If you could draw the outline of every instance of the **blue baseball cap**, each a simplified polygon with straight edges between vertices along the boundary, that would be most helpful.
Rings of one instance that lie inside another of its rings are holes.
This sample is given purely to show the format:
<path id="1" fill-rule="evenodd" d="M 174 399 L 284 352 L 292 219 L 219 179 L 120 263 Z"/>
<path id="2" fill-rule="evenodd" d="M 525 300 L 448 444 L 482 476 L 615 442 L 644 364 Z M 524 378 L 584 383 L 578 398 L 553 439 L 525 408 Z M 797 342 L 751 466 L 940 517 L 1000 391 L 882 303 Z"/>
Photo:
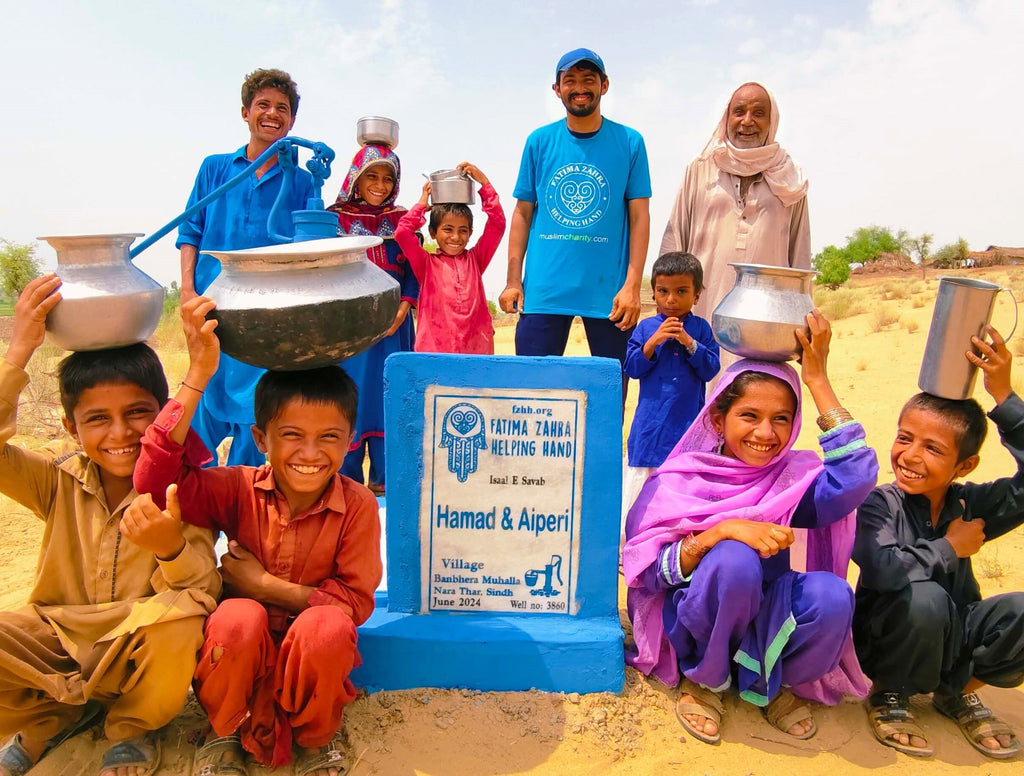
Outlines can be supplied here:
<path id="1" fill-rule="evenodd" d="M 606 74 L 604 63 L 599 55 L 592 50 L 584 48 L 578 48 L 563 55 L 559 61 L 556 68 L 556 82 L 558 81 L 561 73 L 570 69 L 581 62 L 586 61 L 590 62 L 598 68 L 602 75 Z"/>

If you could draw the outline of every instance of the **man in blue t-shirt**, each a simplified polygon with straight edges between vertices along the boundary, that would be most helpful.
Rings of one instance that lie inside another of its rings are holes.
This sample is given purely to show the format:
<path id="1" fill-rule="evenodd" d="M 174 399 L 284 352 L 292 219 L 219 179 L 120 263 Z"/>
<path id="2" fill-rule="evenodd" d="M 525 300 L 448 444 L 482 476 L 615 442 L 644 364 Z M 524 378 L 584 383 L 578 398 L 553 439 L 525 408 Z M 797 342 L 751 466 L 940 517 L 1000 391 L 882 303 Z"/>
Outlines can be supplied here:
<path id="1" fill-rule="evenodd" d="M 181 302 L 204 292 L 222 270 L 218 259 L 200 252 L 238 250 L 274 244 L 267 225 L 270 212 L 283 186 L 287 186 L 280 212 L 275 217 L 274 232 L 291 234 L 291 211 L 305 209 L 313 193 L 312 176 L 298 168 L 287 182 L 275 155 L 241 182 L 181 224 L 176 245 L 181 251 Z M 188 208 L 244 170 L 276 141 L 286 136 L 293 127 L 299 99 L 296 85 L 287 72 L 275 69 L 259 69 L 248 75 L 242 86 L 242 117 L 251 132 L 248 143 L 232 153 L 213 155 L 204 159 L 188 202 Z M 218 370 L 207 387 L 191 424 L 215 458 L 217 446 L 227 437 L 233 438 L 227 464 L 259 466 L 266 461 L 253 439 L 255 385 L 265 371 L 221 354 Z"/>
<path id="2" fill-rule="evenodd" d="M 517 355 L 562 355 L 574 316 L 582 317 L 592 355 L 624 360 L 628 339 L 640 313 L 639 292 L 648 245 L 650 182 L 646 150 L 639 132 L 601 116 L 599 103 L 609 84 L 602 59 L 590 49 L 577 49 L 564 55 L 557 65 L 553 90 L 566 107 L 566 119 L 537 129 L 527 139 L 514 192 L 516 202 L 510 226 L 507 286 L 499 299 L 503 311 L 520 313 L 515 338 Z M 623 397 L 627 381 L 623 376 Z"/>

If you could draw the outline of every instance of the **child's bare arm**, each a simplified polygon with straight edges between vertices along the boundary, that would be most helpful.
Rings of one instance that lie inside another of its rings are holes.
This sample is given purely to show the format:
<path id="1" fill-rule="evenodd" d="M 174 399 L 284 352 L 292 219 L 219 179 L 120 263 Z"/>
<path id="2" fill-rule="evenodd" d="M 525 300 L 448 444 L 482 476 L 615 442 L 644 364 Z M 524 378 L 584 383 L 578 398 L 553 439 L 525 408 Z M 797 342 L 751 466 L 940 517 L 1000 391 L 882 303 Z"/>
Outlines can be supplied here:
<path id="1" fill-rule="evenodd" d="M 810 340 L 801 329 L 796 330 L 796 336 L 802 348 L 800 359 L 802 381 L 806 384 L 820 415 L 841 405 L 831 384 L 827 371 L 827 360 L 831 337 L 831 328 L 829 322 L 819 310 L 815 309 L 806 318 L 810 334 Z"/>
<path id="2" fill-rule="evenodd" d="M 987 325 L 986 330 L 992 340 L 991 345 L 978 337 L 972 337 L 972 344 L 982 352 L 980 356 L 969 350 L 965 355 L 969 361 L 982 370 L 985 390 L 993 397 L 997 405 L 1001 405 L 1012 393 L 1011 376 L 1012 357 L 1005 345 L 1004 339 L 994 327 Z"/>
<path id="3" fill-rule="evenodd" d="M 218 366 L 220 353 L 219 341 L 215 333 L 217 320 L 207 320 L 206 315 L 215 308 L 215 304 L 210 298 L 197 296 L 182 304 L 180 311 L 190 360 L 189 371 L 174 397 L 183 407 L 182 416 L 170 433 L 170 438 L 179 445 L 183 445 L 194 414 L 204 391 Z"/>
<path id="4" fill-rule="evenodd" d="M 485 174 L 476 166 L 471 163 L 465 161 L 456 166 L 459 172 L 470 177 L 482 186 L 488 184 L 489 180 Z"/>
<path id="5" fill-rule="evenodd" d="M 15 315 L 14 328 L 5 358 L 12 364 L 24 369 L 34 352 L 44 341 L 46 317 L 61 299 L 59 291 L 61 280 L 55 274 L 51 274 L 34 279 L 26 285 L 15 306 Z"/>

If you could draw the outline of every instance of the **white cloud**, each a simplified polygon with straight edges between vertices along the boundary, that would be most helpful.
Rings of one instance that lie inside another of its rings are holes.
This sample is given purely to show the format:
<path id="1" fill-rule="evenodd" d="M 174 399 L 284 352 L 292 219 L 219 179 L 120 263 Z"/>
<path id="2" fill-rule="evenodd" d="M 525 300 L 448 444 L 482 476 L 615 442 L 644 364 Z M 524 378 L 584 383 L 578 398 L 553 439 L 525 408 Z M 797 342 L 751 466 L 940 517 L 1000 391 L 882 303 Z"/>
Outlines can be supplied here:
<path id="1" fill-rule="evenodd" d="M 764 40 L 760 38 L 751 38 L 740 44 L 737 48 L 737 53 L 742 56 L 747 57 L 757 56 L 766 50 L 766 45 Z"/>

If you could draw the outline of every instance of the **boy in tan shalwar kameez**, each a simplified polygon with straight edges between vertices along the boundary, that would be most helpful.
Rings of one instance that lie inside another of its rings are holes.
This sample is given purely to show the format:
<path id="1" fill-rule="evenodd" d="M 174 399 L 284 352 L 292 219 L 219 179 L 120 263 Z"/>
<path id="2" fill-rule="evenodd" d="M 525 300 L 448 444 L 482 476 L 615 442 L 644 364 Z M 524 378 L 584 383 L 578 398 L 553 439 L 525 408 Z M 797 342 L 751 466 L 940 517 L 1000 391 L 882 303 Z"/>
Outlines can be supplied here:
<path id="1" fill-rule="evenodd" d="M 162 513 L 147 495 L 138 497 L 130 482 L 142 434 L 168 396 L 167 383 L 155 354 L 144 343 L 114 350 L 72 354 L 61 364 L 59 377 L 66 426 L 82 447 L 63 441 L 32 451 L 7 443 L 15 433 L 18 396 L 29 380 L 23 368 L 43 337 L 46 315 L 59 299 L 59 279 L 52 275 L 32 281 L 19 299 L 10 347 L 0 365 L 0 491 L 29 508 L 46 522 L 33 589 L 24 608 L 0 614 L 0 740 L 16 733 L 0 751 L 0 774 L 24 774 L 41 756 L 92 717 L 93 708 L 106 707 L 105 733 L 112 743 L 99 772 L 111 776 L 153 772 L 159 761 L 158 738 L 151 733 L 169 722 L 183 707 L 202 642 L 205 616 L 214 609 L 221 587 L 209 531 L 181 524 L 175 505 Z"/>

